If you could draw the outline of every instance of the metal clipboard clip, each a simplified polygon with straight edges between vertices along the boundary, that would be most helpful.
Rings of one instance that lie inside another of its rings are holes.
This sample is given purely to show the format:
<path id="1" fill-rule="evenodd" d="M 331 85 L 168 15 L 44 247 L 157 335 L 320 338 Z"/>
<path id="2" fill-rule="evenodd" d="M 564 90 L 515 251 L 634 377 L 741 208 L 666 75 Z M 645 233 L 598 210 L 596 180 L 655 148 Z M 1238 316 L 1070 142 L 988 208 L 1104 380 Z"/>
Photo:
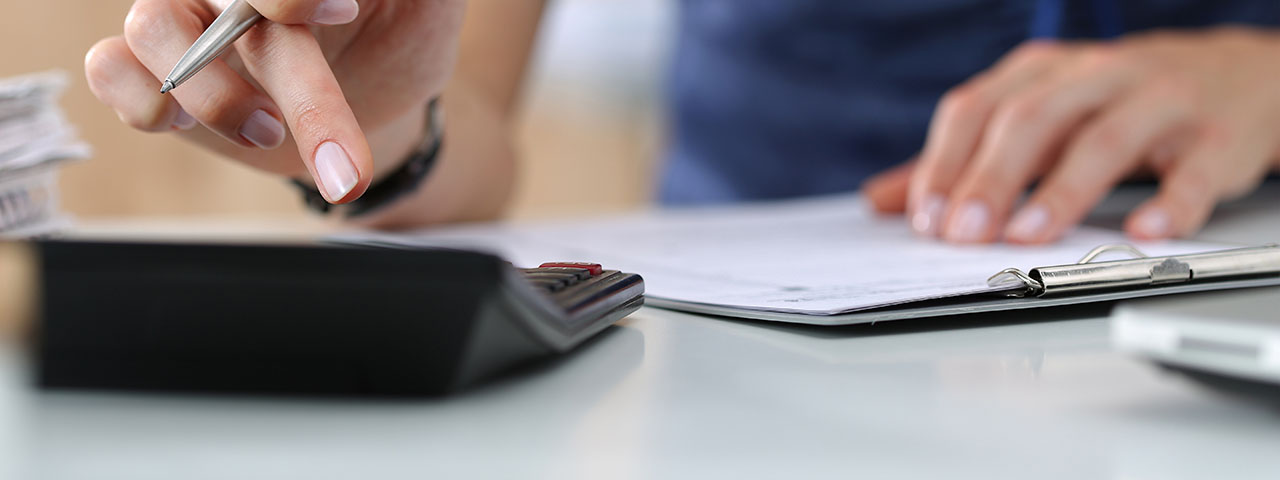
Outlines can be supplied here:
<path id="1" fill-rule="evenodd" d="M 1150 257 L 1129 244 L 1109 244 L 1094 248 L 1075 264 L 1034 268 L 1027 272 L 1014 268 L 1005 269 L 989 278 L 987 284 L 995 288 L 1008 288 L 1007 296 L 1015 297 L 1036 297 L 1126 289 L 1204 281 L 1231 280 L 1252 277 L 1280 275 L 1280 245 L 1272 244 L 1261 246 L 1173 256 Z M 1117 252 L 1128 254 L 1131 258 L 1108 261 L 1094 261 L 1101 255 Z"/>

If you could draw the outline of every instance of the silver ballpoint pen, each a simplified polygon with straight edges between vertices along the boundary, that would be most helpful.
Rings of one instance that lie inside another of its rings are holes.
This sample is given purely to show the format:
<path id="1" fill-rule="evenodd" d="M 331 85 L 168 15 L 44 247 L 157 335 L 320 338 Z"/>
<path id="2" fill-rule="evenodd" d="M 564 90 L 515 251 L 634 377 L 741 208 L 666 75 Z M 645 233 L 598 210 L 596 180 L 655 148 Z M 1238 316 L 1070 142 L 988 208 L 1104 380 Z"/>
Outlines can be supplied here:
<path id="1" fill-rule="evenodd" d="M 264 17 L 244 0 L 236 0 L 227 7 L 195 42 L 181 58 L 166 78 L 161 89 L 161 94 L 167 93 L 185 82 L 218 57 L 251 27 Z"/>

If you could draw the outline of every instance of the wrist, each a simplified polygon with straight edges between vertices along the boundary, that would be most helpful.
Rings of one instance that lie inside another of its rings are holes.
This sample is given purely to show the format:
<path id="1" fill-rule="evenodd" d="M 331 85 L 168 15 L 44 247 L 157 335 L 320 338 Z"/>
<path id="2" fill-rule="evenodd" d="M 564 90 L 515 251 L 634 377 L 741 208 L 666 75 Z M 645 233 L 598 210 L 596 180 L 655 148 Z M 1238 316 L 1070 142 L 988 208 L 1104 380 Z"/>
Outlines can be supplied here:
<path id="1" fill-rule="evenodd" d="M 373 184 L 377 184 L 402 167 L 411 156 L 423 146 L 425 132 L 429 129 L 427 116 L 422 113 L 427 111 L 430 99 L 408 110 L 399 118 L 371 132 L 367 135 L 374 160 Z"/>

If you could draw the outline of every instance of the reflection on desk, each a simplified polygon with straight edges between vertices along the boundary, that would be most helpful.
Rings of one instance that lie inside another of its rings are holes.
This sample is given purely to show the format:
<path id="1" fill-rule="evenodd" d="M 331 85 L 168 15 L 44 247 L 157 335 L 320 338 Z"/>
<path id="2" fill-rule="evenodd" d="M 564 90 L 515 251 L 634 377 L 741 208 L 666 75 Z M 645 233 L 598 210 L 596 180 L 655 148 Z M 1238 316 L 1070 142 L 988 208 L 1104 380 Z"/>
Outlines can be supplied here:
<path id="1" fill-rule="evenodd" d="M 29 398 L 19 438 L 23 444 L 20 476 L 7 478 L 175 478 L 175 465 L 184 464 L 180 478 L 397 478 L 419 470 L 442 474 L 447 478 L 465 478 L 488 467 L 495 451 L 516 464 L 536 468 L 554 448 L 566 463 L 576 459 L 576 438 L 614 416 L 601 408 L 639 368 L 645 356 L 645 336 L 634 327 L 613 327 L 575 351 L 519 371 L 460 395 L 421 401 L 222 397 L 112 394 L 38 393 Z"/>
<path id="2" fill-rule="evenodd" d="M 18 431 L 7 433 L 19 449 L 20 478 L 171 478 L 179 471 L 184 478 L 399 478 L 431 476 L 479 478 L 794 478 L 866 476 L 904 478 L 1271 478 L 1280 468 L 1280 415 L 1256 406 L 1231 402 L 1109 351 L 1104 319 L 958 318 L 933 330 L 880 325 L 820 335 L 647 309 L 616 330 L 569 357 L 460 396 L 424 402 L 382 402 L 29 393 Z"/>

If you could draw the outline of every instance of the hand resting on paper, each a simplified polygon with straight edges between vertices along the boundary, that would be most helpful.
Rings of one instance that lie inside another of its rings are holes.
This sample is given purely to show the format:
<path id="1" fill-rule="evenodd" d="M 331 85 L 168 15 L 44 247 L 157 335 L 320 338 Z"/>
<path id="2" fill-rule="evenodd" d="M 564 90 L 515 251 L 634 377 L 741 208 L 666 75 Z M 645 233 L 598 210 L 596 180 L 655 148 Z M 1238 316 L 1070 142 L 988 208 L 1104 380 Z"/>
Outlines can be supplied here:
<path id="1" fill-rule="evenodd" d="M 935 112 L 926 143 L 918 159 L 869 180 L 863 190 L 880 211 L 904 213 L 916 232 L 958 243 L 1008 242 L 1035 244 L 1055 241 L 1081 221 L 1117 183 L 1134 174 L 1154 174 L 1160 181 L 1159 193 L 1130 213 L 1124 229 L 1137 239 L 1157 239 L 1193 235 L 1206 221 L 1217 203 L 1252 191 L 1280 159 L 1280 97 L 1280 34 L 1264 30 L 1224 28 L 1205 31 L 1139 33 L 1110 42 L 1053 43 L 1035 42 L 1021 46 L 991 68 L 945 94 Z M 1024 203 L 1018 202 L 1031 182 L 1039 183 Z"/>

